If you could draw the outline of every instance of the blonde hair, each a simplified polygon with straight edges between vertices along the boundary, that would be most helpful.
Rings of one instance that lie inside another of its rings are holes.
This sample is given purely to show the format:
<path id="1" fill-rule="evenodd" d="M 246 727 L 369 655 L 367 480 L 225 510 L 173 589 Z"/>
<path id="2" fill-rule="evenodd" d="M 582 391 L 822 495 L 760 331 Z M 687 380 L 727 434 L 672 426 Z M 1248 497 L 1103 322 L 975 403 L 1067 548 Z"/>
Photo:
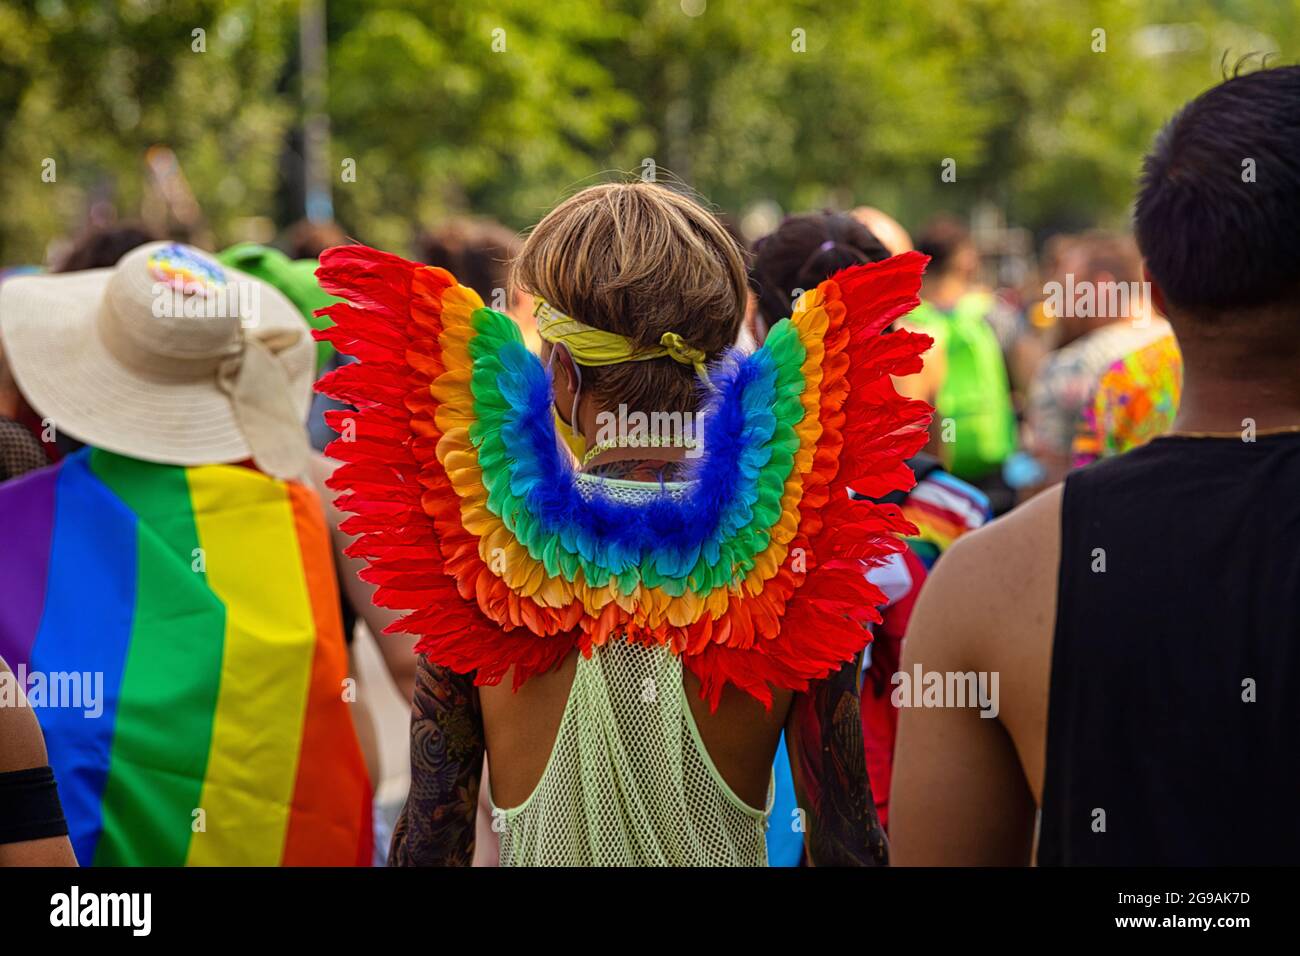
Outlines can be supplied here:
<path id="1" fill-rule="evenodd" d="M 747 276 L 742 250 L 716 217 L 689 198 L 655 183 L 634 182 L 597 185 L 581 191 L 552 210 L 531 232 L 512 268 L 512 284 L 546 300 L 555 308 L 591 326 L 616 333 L 645 345 L 656 346 L 665 332 L 675 332 L 712 361 L 735 342 L 747 299 Z M 607 405 L 617 402 L 640 411 L 692 411 L 698 403 L 699 382 L 692 367 L 664 358 L 581 370 L 585 386 Z"/>

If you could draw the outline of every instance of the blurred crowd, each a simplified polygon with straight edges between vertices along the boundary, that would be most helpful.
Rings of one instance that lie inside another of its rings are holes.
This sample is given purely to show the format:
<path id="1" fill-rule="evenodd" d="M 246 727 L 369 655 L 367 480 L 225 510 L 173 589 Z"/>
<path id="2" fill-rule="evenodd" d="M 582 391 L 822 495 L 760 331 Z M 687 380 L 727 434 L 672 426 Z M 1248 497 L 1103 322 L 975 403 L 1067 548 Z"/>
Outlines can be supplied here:
<path id="1" fill-rule="evenodd" d="M 901 382 L 906 394 L 934 404 L 933 441 L 927 450 L 956 476 L 982 489 L 998 515 L 1075 468 L 1134 447 L 1167 429 L 1177 409 L 1182 363 L 1168 324 L 1154 311 L 1143 279 L 1141 257 L 1131 235 L 1100 230 L 1047 235 L 1025 280 L 1015 285 L 998 284 L 994 250 L 981 250 L 972 232 L 960 218 L 946 213 L 916 227 L 915 235 L 880 209 L 864 206 L 840 213 L 829 211 L 787 217 L 778 232 L 747 244 L 737 229 L 732 233 L 760 261 L 773 238 L 824 236 L 820 241 L 858 249 L 857 258 L 826 249 L 776 277 L 781 289 L 797 290 L 826 261 L 843 266 L 915 249 L 930 257 L 920 308 L 903 324 L 936 338 L 922 372 Z M 539 350 L 531 296 L 508 285 L 508 270 L 522 240 L 514 230 L 486 218 L 456 217 L 418 233 L 406 253 L 421 262 L 445 268 L 518 323 L 529 347 Z M 317 286 L 314 273 L 321 250 L 351 241 L 339 224 L 302 221 L 287 227 L 275 244 L 240 243 L 215 253 L 221 262 L 273 285 L 296 305 L 309 325 L 320 329 L 328 320 L 314 314 L 334 300 Z M 127 250 L 169 238 L 134 221 L 94 227 L 50 245 L 57 253 L 46 266 L 10 265 L 0 277 L 111 268 Z M 761 342 L 765 311 L 780 318 L 794 305 L 787 292 L 759 287 L 758 272 L 739 346 Z M 322 419 L 331 401 L 317 396 L 310 425 L 313 446 L 320 451 L 335 436 Z M 32 423 L 31 414 L 11 384 L 5 397 L 7 416 Z M 320 343 L 317 368 L 322 375 L 340 362 L 330 345 Z M 44 450 L 51 460 L 58 460 L 57 440 Z"/>

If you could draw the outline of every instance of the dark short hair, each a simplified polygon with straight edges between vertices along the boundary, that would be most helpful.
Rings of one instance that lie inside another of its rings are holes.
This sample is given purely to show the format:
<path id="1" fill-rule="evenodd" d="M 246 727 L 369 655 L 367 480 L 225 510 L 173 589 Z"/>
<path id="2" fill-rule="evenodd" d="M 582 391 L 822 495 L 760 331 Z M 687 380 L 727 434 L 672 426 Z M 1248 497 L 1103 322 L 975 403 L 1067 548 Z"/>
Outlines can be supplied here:
<path id="1" fill-rule="evenodd" d="M 349 243 L 347 233 L 334 221 L 313 221 L 306 219 L 301 219 L 292 224 L 285 232 L 282 242 L 283 251 L 290 259 L 299 260 L 318 259 L 325 249 Z"/>
<path id="2" fill-rule="evenodd" d="M 889 253 L 871 231 L 853 216 L 828 212 L 788 216 L 776 230 L 756 242 L 750 278 L 758 298 L 758 311 L 768 326 L 790 315 L 794 291 L 813 288 L 839 270 L 862 263 L 880 261 L 889 257 Z"/>
<path id="3" fill-rule="evenodd" d="M 522 243 L 517 234 L 494 221 L 481 219 L 454 218 L 421 235 L 416 244 L 416 255 L 421 262 L 446 269 L 461 283 L 475 290 L 486 303 L 492 305 L 494 289 L 507 289 L 510 264 L 519 253 Z"/>
<path id="4" fill-rule="evenodd" d="M 1161 130 L 1145 159 L 1135 213 L 1135 232 L 1148 269 L 1170 305 L 1202 318 L 1227 310 L 1296 302 L 1300 292 L 1300 67 L 1292 66 L 1261 70 L 1229 79 L 1191 101 Z M 1245 173 L 1253 165 L 1253 182 Z"/>
<path id="5" fill-rule="evenodd" d="M 957 218 L 950 215 L 941 215 L 930 221 L 922 230 L 916 242 L 917 250 L 931 258 L 927 271 L 934 275 L 942 274 L 949 269 L 958 251 L 972 241 L 968 228 Z"/>
<path id="6" fill-rule="evenodd" d="M 71 246 L 50 271 L 60 273 L 112 267 L 128 252 L 149 242 L 159 240 L 164 237 L 140 223 L 128 222 L 89 228 L 76 238 Z"/>

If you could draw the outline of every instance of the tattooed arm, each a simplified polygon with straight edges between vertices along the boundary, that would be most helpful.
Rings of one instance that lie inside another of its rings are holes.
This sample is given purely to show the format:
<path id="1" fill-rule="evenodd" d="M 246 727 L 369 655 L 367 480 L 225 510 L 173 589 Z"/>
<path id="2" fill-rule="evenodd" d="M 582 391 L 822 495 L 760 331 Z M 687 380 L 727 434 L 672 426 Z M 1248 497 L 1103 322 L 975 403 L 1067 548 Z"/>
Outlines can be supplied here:
<path id="1" fill-rule="evenodd" d="M 469 866 L 473 858 L 480 778 L 484 760 L 484 736 L 478 692 L 470 675 L 459 675 L 420 658 L 415 677 L 411 731 L 411 779 L 409 795 L 395 827 L 388 863 L 392 866 Z"/>
<path id="2" fill-rule="evenodd" d="M 867 866 L 888 864 L 888 845 L 876 811 L 866 767 L 861 723 L 858 675 L 860 657 L 820 682 L 814 682 L 808 691 L 794 696 L 785 730 L 797 802 L 807 817 L 806 850 L 811 864 L 821 866 Z"/>

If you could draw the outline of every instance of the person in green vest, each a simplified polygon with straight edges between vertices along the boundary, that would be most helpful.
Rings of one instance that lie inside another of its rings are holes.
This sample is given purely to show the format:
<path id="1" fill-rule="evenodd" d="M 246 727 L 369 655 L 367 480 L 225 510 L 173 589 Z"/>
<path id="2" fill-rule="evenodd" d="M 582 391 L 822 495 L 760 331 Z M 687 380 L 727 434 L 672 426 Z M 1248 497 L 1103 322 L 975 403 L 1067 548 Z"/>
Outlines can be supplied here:
<path id="1" fill-rule="evenodd" d="M 979 257 L 967 230 L 958 221 L 945 217 L 932 223 L 918 240 L 917 249 L 932 257 L 922 286 L 922 303 L 902 324 L 933 337 L 936 345 L 925 355 L 926 370 L 903 381 L 902 386 L 910 395 L 931 402 L 936 408 L 932 447 L 950 472 L 965 480 L 982 485 L 1000 483 L 1001 466 L 1016 448 L 1016 421 L 1000 335 L 994 325 L 1004 317 L 993 294 L 975 285 Z M 1014 327 L 1005 332 L 1014 336 Z"/>

